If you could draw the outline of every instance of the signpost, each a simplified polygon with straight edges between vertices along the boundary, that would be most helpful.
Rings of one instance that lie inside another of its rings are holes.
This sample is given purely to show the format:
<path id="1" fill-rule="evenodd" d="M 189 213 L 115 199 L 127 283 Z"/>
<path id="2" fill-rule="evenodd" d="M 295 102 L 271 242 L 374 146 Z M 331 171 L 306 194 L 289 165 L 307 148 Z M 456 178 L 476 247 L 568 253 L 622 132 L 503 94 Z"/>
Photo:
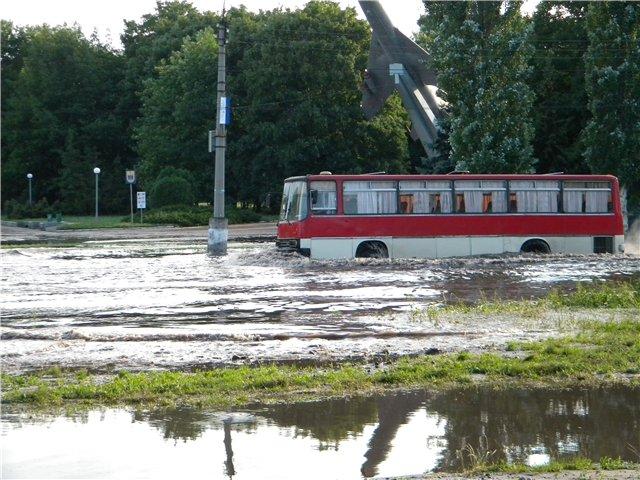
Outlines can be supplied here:
<path id="1" fill-rule="evenodd" d="M 146 192 L 137 192 L 137 207 L 140 212 L 140 220 L 142 224 L 143 216 L 143 210 L 146 209 Z"/>
<path id="2" fill-rule="evenodd" d="M 135 183 L 136 179 L 136 175 L 134 170 L 126 170 L 125 175 L 126 182 L 129 184 L 130 194 L 130 220 L 132 224 L 133 222 L 133 184 Z"/>

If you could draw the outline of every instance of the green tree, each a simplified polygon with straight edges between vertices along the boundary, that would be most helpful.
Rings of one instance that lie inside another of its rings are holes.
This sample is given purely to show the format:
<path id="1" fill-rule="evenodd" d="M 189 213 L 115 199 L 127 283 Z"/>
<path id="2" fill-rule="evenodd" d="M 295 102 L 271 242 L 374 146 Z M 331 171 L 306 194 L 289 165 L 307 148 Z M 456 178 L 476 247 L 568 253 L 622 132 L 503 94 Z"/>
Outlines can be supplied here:
<path id="1" fill-rule="evenodd" d="M 78 188 L 83 195 L 91 196 L 91 192 L 78 185 L 67 184 L 67 165 L 77 165 L 77 157 L 81 156 L 85 163 L 91 163 L 82 174 L 91 179 L 93 167 L 97 165 L 103 169 L 102 179 L 105 192 L 117 192 L 122 187 L 122 195 L 112 194 L 105 203 L 106 210 L 118 210 L 126 204 L 126 189 L 122 180 L 123 171 L 114 172 L 123 155 L 125 134 L 123 122 L 115 116 L 115 106 L 120 95 L 119 87 L 123 72 L 123 59 L 94 38 L 87 40 L 77 28 L 45 26 L 29 28 L 20 48 L 21 68 L 2 95 L 7 97 L 3 128 L 3 139 L 6 143 L 7 154 L 2 163 L 2 190 L 5 198 L 22 198 L 26 187 L 25 174 L 30 171 L 35 175 L 36 197 L 45 197 L 50 201 L 59 200 L 74 212 L 80 213 L 79 205 L 74 199 L 67 202 L 62 193 L 75 195 Z"/>
<path id="2" fill-rule="evenodd" d="M 196 182 L 195 189 L 200 200 L 207 198 L 206 193 L 213 177 L 212 155 L 207 151 L 207 133 L 212 127 L 216 115 L 217 61 L 218 47 L 216 33 L 210 29 L 205 29 L 192 40 L 187 39 L 181 49 L 158 67 L 157 78 L 148 78 L 142 97 L 143 101 L 142 116 L 135 131 L 138 151 L 142 160 L 141 169 L 141 177 L 149 179 L 156 179 L 163 168 L 172 166 L 193 172 Z"/>
<path id="3" fill-rule="evenodd" d="M 632 2 L 599 2 L 588 4 L 587 27 L 589 45 L 586 56 L 586 85 L 589 98 L 589 106 L 592 116 L 584 131 L 585 158 L 594 173 L 609 173 L 617 175 L 628 188 L 636 205 L 640 203 L 640 4 Z"/>
<path id="4" fill-rule="evenodd" d="M 589 169 L 582 156 L 581 133 L 590 117 L 585 87 L 584 58 L 588 42 L 586 28 L 586 13 L 589 3 L 570 1 L 548 1 L 539 3 L 533 17 L 533 31 L 531 39 L 535 49 L 532 62 L 533 72 L 530 83 L 531 87 L 537 94 L 533 109 L 535 129 L 534 152 L 538 160 L 537 171 L 543 173 L 562 171 L 568 173 L 588 173 Z"/>
<path id="5" fill-rule="evenodd" d="M 522 2 L 438 2 L 425 1 L 426 15 L 421 18 L 423 33 L 421 37 L 430 52 L 439 75 L 438 81 L 442 96 L 450 105 L 450 142 L 452 159 L 458 166 L 476 172 L 532 172 L 534 162 L 531 142 L 534 132 L 531 117 L 534 94 L 526 82 L 532 50 L 529 41 L 531 27 L 519 10 Z"/>
<path id="6" fill-rule="evenodd" d="M 141 116 L 142 96 L 145 81 L 157 77 L 157 68 L 162 60 L 167 60 L 172 54 L 180 49 L 187 37 L 193 38 L 206 27 L 213 28 L 218 24 L 218 16 L 212 12 L 201 13 L 189 2 L 174 0 L 172 1 L 157 1 L 155 11 L 142 16 L 140 21 L 125 21 L 125 28 L 121 38 L 126 66 L 123 83 L 123 92 L 118 107 L 118 113 L 127 122 L 129 129 L 130 147 L 135 150 L 133 130 L 137 120 Z"/>
<path id="7" fill-rule="evenodd" d="M 247 44 L 233 80 L 233 86 L 244 93 L 244 99 L 237 99 L 236 125 L 231 128 L 230 163 L 233 177 L 237 186 L 236 198 L 259 205 L 266 195 L 279 196 L 284 177 L 328 170 L 335 172 L 361 172 L 381 170 L 403 172 L 408 168 L 406 131 L 409 123 L 397 97 L 391 99 L 380 116 L 370 122 L 365 121 L 360 108 L 361 93 L 359 88 L 369 52 L 370 32 L 367 23 L 357 18 L 353 8 L 342 9 L 332 2 L 312 1 L 299 11 L 277 10 L 263 14 L 251 42 Z"/>
<path id="8" fill-rule="evenodd" d="M 23 60 L 22 53 L 27 37 L 27 33 L 24 28 L 15 27 L 11 21 L 0 20 L 1 69 L 1 91 L 0 100 L 1 104 L 0 113 L 0 124 L 5 125 L 5 117 L 8 107 L 7 99 L 9 98 L 22 67 Z M 9 157 L 10 149 L 6 141 L 6 135 L 1 135 L 1 157 L 5 160 Z"/>
<path id="9" fill-rule="evenodd" d="M 383 115 L 370 122 L 365 121 L 361 112 L 359 84 L 369 49 L 369 30 L 366 23 L 357 19 L 354 9 L 341 10 L 337 5 L 327 2 L 310 2 L 303 10 L 277 10 L 253 15 L 242 8 L 229 10 L 228 81 L 234 108 L 233 122 L 229 130 L 227 197 L 258 207 L 269 193 L 278 196 L 286 176 L 329 170 L 340 172 L 358 172 L 384 170 L 407 171 L 406 116 L 397 98 L 390 101 Z M 146 178 L 158 178 L 162 169 L 172 166 L 193 172 L 197 200 L 213 199 L 213 156 L 207 152 L 207 131 L 215 127 L 217 70 L 217 31 L 206 29 L 183 43 L 181 49 L 157 67 L 156 76 L 146 80 L 142 98 L 142 116 L 136 129 L 137 148 L 142 160 L 142 172 Z"/>

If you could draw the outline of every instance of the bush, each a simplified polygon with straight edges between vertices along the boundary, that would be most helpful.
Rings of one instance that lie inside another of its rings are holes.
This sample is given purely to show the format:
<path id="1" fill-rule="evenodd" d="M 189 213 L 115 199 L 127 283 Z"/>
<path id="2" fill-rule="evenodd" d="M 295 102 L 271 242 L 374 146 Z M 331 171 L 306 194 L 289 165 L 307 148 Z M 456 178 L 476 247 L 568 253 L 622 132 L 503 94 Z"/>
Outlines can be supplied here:
<path id="1" fill-rule="evenodd" d="M 256 223 L 262 221 L 262 216 L 258 213 L 252 210 L 238 209 L 233 208 L 226 211 L 226 215 L 228 219 L 230 224 Z"/>
<path id="2" fill-rule="evenodd" d="M 159 224 L 181 226 L 199 226 L 208 225 L 210 219 L 212 215 L 212 211 L 211 207 L 187 207 L 180 205 L 174 205 L 161 208 L 153 209 L 143 215 L 143 222 L 151 224 Z M 252 223 L 262 221 L 262 216 L 254 211 L 234 208 L 230 208 L 225 212 L 230 224 Z M 128 220 L 129 216 L 124 219 Z"/>
<path id="3" fill-rule="evenodd" d="M 31 206 L 26 203 L 23 203 L 13 199 L 5 201 L 3 213 L 10 219 L 40 218 L 44 218 L 48 215 L 58 213 L 59 205 L 57 202 L 52 205 L 49 204 L 46 198 L 42 198 Z"/>
<path id="4" fill-rule="evenodd" d="M 194 226 L 207 225 L 211 216 L 211 209 L 204 207 L 188 207 L 177 205 L 154 209 L 143 215 L 143 223 L 182 226 Z"/>
<path id="5" fill-rule="evenodd" d="M 150 201 L 153 208 L 158 208 L 175 205 L 188 206 L 193 205 L 195 198 L 191 183 L 181 176 L 174 175 L 170 176 L 160 177 L 153 185 L 151 190 Z"/>

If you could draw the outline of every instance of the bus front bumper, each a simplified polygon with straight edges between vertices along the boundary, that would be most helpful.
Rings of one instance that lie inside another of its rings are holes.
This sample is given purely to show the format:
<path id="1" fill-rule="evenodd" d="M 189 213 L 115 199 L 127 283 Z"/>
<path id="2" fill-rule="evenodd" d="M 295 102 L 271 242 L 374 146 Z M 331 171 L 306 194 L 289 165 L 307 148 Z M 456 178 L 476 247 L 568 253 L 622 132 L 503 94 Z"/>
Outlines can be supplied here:
<path id="1" fill-rule="evenodd" d="M 307 257 L 310 257 L 310 248 L 300 248 L 300 239 L 276 239 L 276 246 L 278 250 L 284 252 L 288 253 L 295 252 Z"/>

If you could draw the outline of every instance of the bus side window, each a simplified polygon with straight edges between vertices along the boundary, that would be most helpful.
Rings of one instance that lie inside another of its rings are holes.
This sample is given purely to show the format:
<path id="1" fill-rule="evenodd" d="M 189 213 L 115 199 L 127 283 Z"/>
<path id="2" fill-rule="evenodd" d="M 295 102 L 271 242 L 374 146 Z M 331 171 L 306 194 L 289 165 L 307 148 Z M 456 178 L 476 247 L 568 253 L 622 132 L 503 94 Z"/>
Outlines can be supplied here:
<path id="1" fill-rule="evenodd" d="M 404 194 L 406 195 L 400 195 L 400 213 L 408 214 L 412 214 L 414 210 L 413 205 L 413 195 L 409 194 Z"/>
<path id="2" fill-rule="evenodd" d="M 456 212 L 461 213 L 465 213 L 465 206 L 464 195 L 460 193 L 456 194 Z"/>
<path id="3" fill-rule="evenodd" d="M 515 192 L 511 192 L 509 196 L 509 212 L 516 212 L 518 211 L 517 206 L 517 196 Z"/>
<path id="4" fill-rule="evenodd" d="M 335 181 L 314 181 L 310 183 L 310 191 L 311 209 L 314 215 L 333 215 L 337 213 L 337 193 Z"/>
<path id="5" fill-rule="evenodd" d="M 487 192 L 483 193 L 483 213 L 491 213 L 493 208 L 492 201 L 492 193 L 485 193 Z"/>
<path id="6" fill-rule="evenodd" d="M 358 208 L 357 195 L 344 193 L 343 196 L 343 208 L 345 214 L 358 214 Z"/>

